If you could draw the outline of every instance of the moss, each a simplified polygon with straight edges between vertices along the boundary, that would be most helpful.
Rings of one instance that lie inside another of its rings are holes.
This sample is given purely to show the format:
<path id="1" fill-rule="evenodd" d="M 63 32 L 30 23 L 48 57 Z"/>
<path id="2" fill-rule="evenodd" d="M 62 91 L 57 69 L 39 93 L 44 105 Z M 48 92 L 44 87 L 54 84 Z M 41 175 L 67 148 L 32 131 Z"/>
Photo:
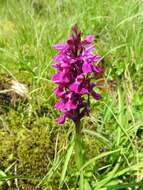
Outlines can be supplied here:
<path id="1" fill-rule="evenodd" d="M 15 149 L 15 137 L 11 134 L 7 132 L 4 131 L 0 131 L 0 148 L 1 146 L 0 151 L 0 167 L 1 169 L 6 168 L 14 161 Z"/>
<path id="2" fill-rule="evenodd" d="M 21 130 L 21 132 L 18 138 L 19 144 L 18 143 L 17 153 L 17 157 L 19 162 L 18 167 L 19 172 L 23 175 L 34 177 L 42 177 L 47 172 L 48 168 L 49 161 L 48 158 L 49 142 L 49 138 L 48 129 L 40 126 L 41 127 L 34 127 L 30 130 Z"/>
<path id="3" fill-rule="evenodd" d="M 51 149 L 49 129 L 48 122 L 48 118 L 43 117 L 39 118 L 35 118 L 35 121 L 31 124 L 30 129 L 27 123 L 27 126 L 22 126 L 23 121 L 20 121 L 20 119 L 19 114 L 14 114 L 13 112 L 13 119 L 11 116 L 9 119 L 11 118 L 11 122 L 9 122 L 8 129 L 10 130 L 6 131 L 4 127 L 0 129 L 0 167 L 3 171 L 16 161 L 17 165 L 17 175 L 26 178 L 25 180 L 19 180 L 19 185 L 21 189 L 24 189 L 24 184 L 26 184 L 32 188 L 32 187 L 38 183 L 40 179 L 44 177 L 44 175 L 48 172 L 49 160 L 51 159 L 52 153 L 55 151 Z M 14 169 L 15 165 L 14 164 L 6 174 L 14 176 Z M 11 185 L 13 186 L 14 183 L 11 179 Z M 17 129 L 16 127 L 17 124 Z"/>
<path id="4" fill-rule="evenodd" d="M 0 138 L 0 167 L 3 171 L 7 168 L 12 165 L 12 167 L 6 172 L 8 176 L 10 175 L 15 176 L 15 162 L 17 169 L 17 175 L 25 179 L 18 179 L 18 184 L 20 189 L 34 189 L 35 187 L 48 172 L 55 154 L 55 152 L 62 154 L 65 150 L 67 146 L 68 142 L 68 138 L 70 138 L 70 134 L 67 134 L 68 127 L 64 128 L 58 127 L 51 113 L 51 109 L 44 104 L 39 104 L 39 107 L 33 105 L 31 111 L 28 104 L 20 104 L 15 108 L 10 107 L 4 114 L 1 114 Z M 58 185 L 60 176 L 57 172 L 53 177 L 52 187 Z M 10 180 L 12 186 L 8 187 L 7 183 L 4 183 L 2 190 L 7 189 L 12 190 L 12 188 L 15 188 L 15 180 Z"/>

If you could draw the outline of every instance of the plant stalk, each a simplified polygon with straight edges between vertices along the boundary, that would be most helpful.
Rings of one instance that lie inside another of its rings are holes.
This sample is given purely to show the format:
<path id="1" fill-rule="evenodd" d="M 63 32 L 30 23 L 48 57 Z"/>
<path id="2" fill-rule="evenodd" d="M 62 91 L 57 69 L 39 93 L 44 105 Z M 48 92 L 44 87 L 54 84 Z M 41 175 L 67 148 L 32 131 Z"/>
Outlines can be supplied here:
<path id="1" fill-rule="evenodd" d="M 81 125 L 80 120 L 76 122 L 75 123 L 75 127 L 76 131 L 75 138 L 75 159 L 77 166 L 77 167 L 80 171 L 81 166 L 82 167 L 84 163 L 84 154 L 83 139 L 81 133 Z"/>

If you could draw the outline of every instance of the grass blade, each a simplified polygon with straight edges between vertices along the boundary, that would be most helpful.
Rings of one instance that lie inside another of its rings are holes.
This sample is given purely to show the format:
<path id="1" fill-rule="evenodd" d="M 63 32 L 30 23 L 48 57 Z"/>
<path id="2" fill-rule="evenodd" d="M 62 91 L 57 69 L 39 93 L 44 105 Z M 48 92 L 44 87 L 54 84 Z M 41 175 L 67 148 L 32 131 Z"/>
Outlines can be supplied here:
<path id="1" fill-rule="evenodd" d="M 121 149 L 117 149 L 117 150 L 105 152 L 106 153 L 101 153 L 101 154 L 91 159 L 83 165 L 83 167 L 79 170 L 81 171 L 88 166 L 97 160 L 109 155 L 117 152 L 121 151 Z"/>
<path id="2" fill-rule="evenodd" d="M 64 180 L 65 178 L 68 165 L 69 162 L 74 148 L 75 143 L 76 142 L 72 141 L 67 150 L 67 152 L 64 164 L 61 176 L 60 181 L 60 188 L 64 182 Z"/>
<path id="3" fill-rule="evenodd" d="M 89 135 L 94 136 L 100 140 L 101 142 L 105 144 L 109 147 L 110 147 L 110 143 L 111 145 L 110 141 L 100 134 L 92 130 L 86 129 L 85 129 L 82 131 Z"/>

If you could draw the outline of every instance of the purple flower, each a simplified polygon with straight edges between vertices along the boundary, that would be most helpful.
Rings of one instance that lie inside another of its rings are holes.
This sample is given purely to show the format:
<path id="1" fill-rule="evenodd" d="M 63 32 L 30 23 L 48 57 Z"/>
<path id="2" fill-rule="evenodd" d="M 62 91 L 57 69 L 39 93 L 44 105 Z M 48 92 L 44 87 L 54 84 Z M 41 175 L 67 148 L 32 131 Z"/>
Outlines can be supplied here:
<path id="1" fill-rule="evenodd" d="M 81 34 L 78 30 L 76 24 L 72 29 L 72 33 L 66 43 L 62 44 L 56 44 L 52 47 L 59 51 L 58 55 L 54 56 L 53 60 L 57 63 L 52 65 L 56 70 L 57 68 L 57 73 L 51 79 L 58 85 L 54 92 L 59 99 L 59 101 L 55 104 L 55 108 L 64 113 L 57 119 L 58 123 L 63 124 L 66 118 L 69 118 L 76 122 L 86 115 L 88 115 L 90 111 L 90 107 L 89 100 L 91 94 L 94 99 L 99 100 L 102 96 L 93 90 L 97 85 L 93 82 L 96 76 L 102 72 L 102 69 L 95 63 L 100 60 L 100 56 L 93 53 L 95 46 L 91 44 L 94 40 L 94 36 L 92 35 L 87 36 L 84 40 L 81 40 Z"/>

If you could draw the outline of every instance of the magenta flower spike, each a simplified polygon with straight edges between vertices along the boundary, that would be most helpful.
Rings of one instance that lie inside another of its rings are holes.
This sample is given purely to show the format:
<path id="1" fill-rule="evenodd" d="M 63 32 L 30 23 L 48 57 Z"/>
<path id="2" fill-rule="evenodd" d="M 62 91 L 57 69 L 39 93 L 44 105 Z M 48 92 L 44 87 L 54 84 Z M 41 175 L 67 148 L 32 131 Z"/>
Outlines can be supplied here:
<path id="1" fill-rule="evenodd" d="M 95 77 L 102 72 L 102 69 L 95 63 L 100 60 L 100 56 L 93 53 L 95 47 L 92 43 L 94 39 L 94 35 L 89 35 L 83 40 L 81 40 L 81 32 L 79 32 L 76 25 L 72 27 L 72 33 L 66 43 L 62 44 L 56 44 L 52 47 L 59 51 L 58 55 L 54 56 L 53 60 L 57 63 L 52 65 L 52 66 L 57 69 L 57 73 L 51 79 L 58 85 L 54 92 L 59 100 L 55 105 L 55 108 L 62 112 L 62 114 L 57 120 L 59 124 L 64 124 L 66 117 L 72 120 L 76 123 L 84 116 L 89 114 L 90 110 L 90 94 L 94 99 L 99 100 L 102 96 L 96 92 L 95 93 L 96 83 L 92 81 L 94 81 Z"/>

